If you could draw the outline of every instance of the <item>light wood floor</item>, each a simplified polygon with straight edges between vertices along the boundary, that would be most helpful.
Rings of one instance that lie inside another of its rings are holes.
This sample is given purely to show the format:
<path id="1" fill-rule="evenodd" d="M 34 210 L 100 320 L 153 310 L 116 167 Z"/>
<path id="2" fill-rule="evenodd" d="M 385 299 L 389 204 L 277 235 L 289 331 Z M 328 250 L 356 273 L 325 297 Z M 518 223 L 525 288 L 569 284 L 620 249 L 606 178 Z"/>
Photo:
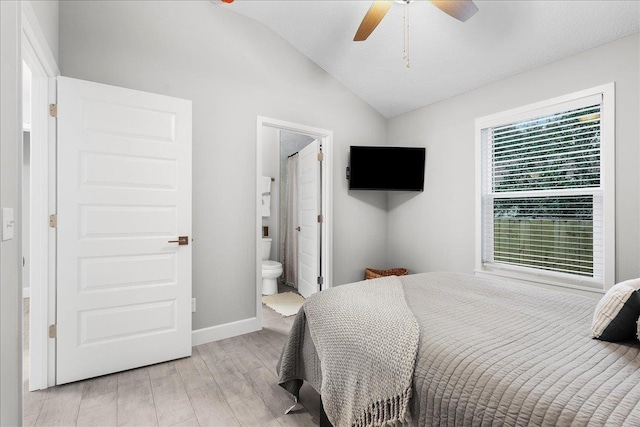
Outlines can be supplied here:
<path id="1" fill-rule="evenodd" d="M 285 318 L 263 305 L 263 330 L 249 334 L 195 347 L 191 357 L 56 387 L 41 391 L 25 392 L 23 404 L 25 426 L 281 426 L 317 426 L 319 422 L 319 395 L 306 383 L 301 390 L 301 401 L 306 407 L 292 414 L 283 414 L 294 403 L 285 391 L 278 386 L 275 367 L 294 317 Z M 25 379 L 28 352 L 25 345 Z M 28 309 L 28 301 L 25 301 L 25 314 Z M 28 322 L 24 329 L 28 332 Z"/>

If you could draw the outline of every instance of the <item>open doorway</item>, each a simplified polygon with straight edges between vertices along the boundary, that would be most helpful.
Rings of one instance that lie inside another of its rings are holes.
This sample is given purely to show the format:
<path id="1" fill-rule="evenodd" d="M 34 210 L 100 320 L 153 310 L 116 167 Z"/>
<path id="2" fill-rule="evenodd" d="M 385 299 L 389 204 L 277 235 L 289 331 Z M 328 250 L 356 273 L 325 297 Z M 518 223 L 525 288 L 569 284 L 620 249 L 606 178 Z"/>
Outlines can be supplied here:
<path id="1" fill-rule="evenodd" d="M 46 180 L 48 158 L 41 156 L 46 153 L 46 118 L 43 124 L 42 116 L 36 108 L 47 109 L 47 104 L 40 105 L 40 92 L 43 88 L 36 85 L 41 82 L 42 70 L 37 67 L 37 63 L 23 61 L 22 67 L 23 81 L 22 107 L 23 113 L 22 164 L 21 220 L 22 228 L 22 280 L 23 302 L 23 376 L 25 380 L 25 389 L 30 391 L 48 388 L 47 374 L 48 354 L 47 348 L 49 344 L 43 330 L 46 326 L 48 314 L 48 304 L 41 304 L 41 297 L 48 284 L 48 232 L 41 222 L 47 222 L 47 189 L 42 187 Z"/>
<path id="2" fill-rule="evenodd" d="M 277 262 L 282 268 L 282 272 L 277 279 L 280 288 L 265 289 L 263 280 L 263 296 L 283 291 L 283 289 L 296 290 L 304 296 L 316 291 L 307 286 L 300 289 L 300 275 L 298 249 L 301 204 L 299 200 L 303 196 L 298 175 L 303 172 L 300 167 L 300 161 L 306 151 L 318 149 L 306 148 L 318 140 L 308 135 L 273 128 L 263 130 L 263 188 L 260 192 L 262 196 L 262 238 L 270 247 L 263 247 L 263 258 Z M 311 167 L 319 170 L 319 165 L 312 163 Z"/>
<path id="3" fill-rule="evenodd" d="M 21 218 L 22 230 L 22 293 L 27 311 L 28 309 L 30 290 L 30 268 L 31 260 L 30 253 L 30 182 L 31 178 L 30 161 L 31 113 L 31 87 L 32 73 L 27 64 L 23 60 L 22 67 L 22 115 L 23 123 L 22 128 L 23 132 L 22 159 L 22 218 Z"/>
<path id="4" fill-rule="evenodd" d="M 23 124 L 22 169 L 21 184 L 22 214 L 21 218 L 23 269 L 22 273 L 24 329 L 23 372 L 25 391 L 41 390 L 55 385 L 55 340 L 49 339 L 49 325 L 55 324 L 55 298 L 50 298 L 55 292 L 55 228 L 50 227 L 50 214 L 55 212 L 55 120 L 50 114 L 49 104 L 55 104 L 55 78 L 60 72 L 43 38 L 33 11 L 27 2 L 22 4 L 22 48 L 23 92 L 22 96 Z"/>
<path id="5" fill-rule="evenodd" d="M 264 272 L 266 261 L 268 270 L 273 268 L 281 289 L 285 291 L 293 288 L 305 297 L 331 286 L 332 282 L 331 236 L 332 230 L 332 131 L 325 130 L 269 118 L 258 117 L 257 140 L 257 179 L 256 250 L 257 313 L 260 319 L 262 296 L 278 292 L 278 288 L 270 285 L 266 278 L 271 271 Z"/>

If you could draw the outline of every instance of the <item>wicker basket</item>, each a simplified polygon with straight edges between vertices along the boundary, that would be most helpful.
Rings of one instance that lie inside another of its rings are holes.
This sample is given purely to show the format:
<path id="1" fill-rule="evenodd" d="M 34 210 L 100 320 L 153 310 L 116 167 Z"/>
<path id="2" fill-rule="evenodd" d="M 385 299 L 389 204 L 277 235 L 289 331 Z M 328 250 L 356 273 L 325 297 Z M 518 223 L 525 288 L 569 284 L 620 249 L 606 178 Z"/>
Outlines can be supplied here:
<path id="1" fill-rule="evenodd" d="M 373 279 L 388 276 L 401 276 L 409 274 L 407 268 L 394 268 L 385 270 L 381 270 L 370 268 L 365 268 L 365 280 Z"/>

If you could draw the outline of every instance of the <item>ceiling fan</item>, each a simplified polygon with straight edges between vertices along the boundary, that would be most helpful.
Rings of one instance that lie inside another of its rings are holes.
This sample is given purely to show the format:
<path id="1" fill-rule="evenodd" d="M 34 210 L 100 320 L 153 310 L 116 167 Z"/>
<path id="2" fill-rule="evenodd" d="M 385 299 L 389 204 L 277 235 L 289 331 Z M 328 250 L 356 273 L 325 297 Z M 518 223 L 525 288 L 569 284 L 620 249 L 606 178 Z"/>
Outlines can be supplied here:
<path id="1" fill-rule="evenodd" d="M 384 17 L 392 5 L 394 1 L 380 0 L 375 0 L 362 21 L 354 37 L 354 41 L 363 41 L 367 39 Z M 472 0 L 430 0 L 437 8 L 451 16 L 463 22 L 467 21 L 470 18 L 479 10 Z M 401 0 L 408 5 L 410 0 Z"/>

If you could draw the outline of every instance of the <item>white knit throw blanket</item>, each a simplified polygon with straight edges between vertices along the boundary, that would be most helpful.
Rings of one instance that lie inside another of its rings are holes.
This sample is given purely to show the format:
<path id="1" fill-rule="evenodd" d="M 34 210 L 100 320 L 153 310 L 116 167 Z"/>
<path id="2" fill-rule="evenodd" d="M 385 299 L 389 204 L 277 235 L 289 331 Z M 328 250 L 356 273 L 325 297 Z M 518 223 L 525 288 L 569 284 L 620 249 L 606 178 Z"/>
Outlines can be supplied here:
<path id="1" fill-rule="evenodd" d="M 410 422 L 410 403 L 412 380 L 419 336 L 419 328 L 416 320 L 406 303 L 401 283 L 397 277 L 393 276 L 335 287 L 315 294 L 306 301 L 304 307 L 310 331 L 321 363 L 322 377 L 321 395 L 324 408 L 328 418 L 335 427 L 350 426 L 373 426 L 396 422 Z"/>

